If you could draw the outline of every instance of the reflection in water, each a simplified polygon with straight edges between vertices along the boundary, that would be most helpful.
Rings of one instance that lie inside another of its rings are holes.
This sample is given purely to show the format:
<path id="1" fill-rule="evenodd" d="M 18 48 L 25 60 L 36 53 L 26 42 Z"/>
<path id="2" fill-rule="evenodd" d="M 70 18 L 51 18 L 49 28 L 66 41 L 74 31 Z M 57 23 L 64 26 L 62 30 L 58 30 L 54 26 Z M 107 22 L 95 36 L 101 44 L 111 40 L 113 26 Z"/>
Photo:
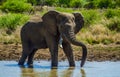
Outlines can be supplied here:
<path id="1" fill-rule="evenodd" d="M 60 69 L 48 69 L 47 71 L 43 69 L 44 70 L 40 71 L 41 69 L 42 68 L 37 68 L 40 70 L 36 70 L 36 68 L 29 68 L 21 67 L 21 77 L 74 77 L 78 76 L 79 77 L 79 76 L 80 75 L 75 75 L 77 71 L 78 72 L 82 75 L 80 77 L 86 77 L 86 73 L 85 73 L 84 69 L 79 69 L 81 70 L 77 69 L 77 70 L 74 68 L 68 68 L 64 69 L 66 68 Z"/>
<path id="2" fill-rule="evenodd" d="M 63 71 L 63 77 L 73 77 L 73 72 L 75 68 L 69 68 L 65 71 Z"/>
<path id="3" fill-rule="evenodd" d="M 65 62 L 61 62 L 59 66 L 58 65 L 58 69 L 51 69 L 50 64 L 50 62 L 46 61 L 40 61 L 42 62 L 34 61 L 36 62 L 33 68 L 26 68 L 27 66 L 26 64 L 25 67 L 21 67 L 21 68 L 18 66 L 16 61 L 0 61 L 0 77 L 120 77 L 120 61 L 116 62 L 112 62 L 108 61 L 104 62 L 87 62 L 85 67 L 83 69 L 79 67 L 79 61 L 75 63 L 77 64 L 75 68 L 68 68 L 68 64 L 65 60 Z"/>
<path id="4" fill-rule="evenodd" d="M 81 71 L 82 77 L 86 77 L 86 73 L 85 73 L 84 69 L 81 69 Z"/>
<path id="5" fill-rule="evenodd" d="M 39 77 L 37 73 L 38 72 L 35 72 L 33 68 L 29 68 L 21 67 L 21 77 Z"/>
<path id="6" fill-rule="evenodd" d="M 58 77 L 57 70 L 58 69 L 51 69 L 50 73 L 48 74 L 51 74 L 47 77 Z"/>

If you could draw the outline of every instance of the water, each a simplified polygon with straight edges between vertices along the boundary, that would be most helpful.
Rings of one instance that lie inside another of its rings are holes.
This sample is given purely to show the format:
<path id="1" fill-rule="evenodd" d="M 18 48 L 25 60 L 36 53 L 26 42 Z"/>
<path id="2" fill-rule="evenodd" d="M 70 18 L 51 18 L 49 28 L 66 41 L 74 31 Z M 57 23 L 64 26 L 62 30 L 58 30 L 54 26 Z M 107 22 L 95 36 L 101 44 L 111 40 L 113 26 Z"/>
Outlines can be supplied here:
<path id="1" fill-rule="evenodd" d="M 51 69 L 50 62 L 51 61 L 35 61 L 34 64 L 34 68 L 27 68 L 27 66 L 23 68 L 21 68 L 18 66 L 16 61 L 0 61 L 0 77 L 120 77 L 120 61 L 116 62 L 104 61 L 106 62 L 86 62 L 85 66 L 82 68 L 80 68 L 80 62 L 78 61 L 76 61 L 76 67 L 74 68 L 69 68 L 68 62 L 67 61 L 59 62 L 59 64 L 58 69 Z"/>

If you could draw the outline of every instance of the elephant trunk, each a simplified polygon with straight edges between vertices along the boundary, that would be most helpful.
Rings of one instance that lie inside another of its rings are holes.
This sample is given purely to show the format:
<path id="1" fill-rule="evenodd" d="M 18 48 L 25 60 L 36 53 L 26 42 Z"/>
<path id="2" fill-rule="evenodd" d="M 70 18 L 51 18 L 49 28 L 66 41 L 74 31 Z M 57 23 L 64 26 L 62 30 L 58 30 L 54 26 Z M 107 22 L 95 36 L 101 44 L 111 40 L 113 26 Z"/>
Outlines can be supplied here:
<path id="1" fill-rule="evenodd" d="M 77 41 L 75 35 L 74 31 L 69 29 L 66 33 L 63 34 L 68 41 L 74 45 L 79 46 L 83 47 L 82 48 L 83 53 L 82 51 L 82 53 L 81 66 L 82 68 L 84 64 L 87 56 L 87 49 L 85 45 L 81 42 Z"/>

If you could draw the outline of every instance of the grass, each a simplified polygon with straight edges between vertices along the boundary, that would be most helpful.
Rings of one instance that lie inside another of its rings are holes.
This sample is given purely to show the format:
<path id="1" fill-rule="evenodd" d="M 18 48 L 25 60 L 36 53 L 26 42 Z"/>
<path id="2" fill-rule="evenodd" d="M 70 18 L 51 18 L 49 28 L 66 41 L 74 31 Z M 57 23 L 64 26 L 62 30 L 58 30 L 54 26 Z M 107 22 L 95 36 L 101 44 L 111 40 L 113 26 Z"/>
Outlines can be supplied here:
<path id="1" fill-rule="evenodd" d="M 96 44 L 103 44 L 107 45 L 108 44 L 120 42 L 120 35 L 119 37 L 120 33 L 118 32 L 113 32 L 111 31 L 106 27 L 103 26 L 105 25 L 97 24 L 93 26 L 91 26 L 88 30 L 87 28 L 87 31 L 84 27 L 83 31 L 79 32 L 77 35 L 77 39 L 84 42 L 88 44 L 93 44 L 91 45 Z M 85 29 L 85 32 L 84 30 Z"/>
<path id="2" fill-rule="evenodd" d="M 116 17 L 110 18 L 108 21 L 110 22 L 106 23 L 106 25 L 111 31 L 115 31 L 120 32 L 120 18 L 119 18 L 115 16 Z"/>
<path id="3" fill-rule="evenodd" d="M 66 8 L 56 7 L 55 10 L 62 12 L 66 12 L 70 13 L 77 12 L 81 12 L 84 17 L 85 21 L 85 27 L 76 35 L 78 40 L 82 41 L 87 44 L 104 44 L 106 45 L 114 43 L 119 44 L 120 44 L 120 21 L 119 17 L 120 19 L 119 11 L 120 13 L 119 9 L 104 9 L 106 10 L 94 9 L 88 10 L 81 8 L 83 9 Z M 28 20 L 30 16 L 29 16 L 25 14 L 14 14 L 10 13 L 6 14 L 2 14 L 2 12 L 0 12 L 0 29 L 1 27 L 0 31 L 2 32 L 0 35 L 0 42 L 9 43 L 13 43 L 15 42 L 20 43 L 19 31 L 21 26 Z M 5 31 L 6 29 L 10 29 L 13 30 L 15 29 L 14 34 L 13 32 L 12 35 L 7 34 Z M 44 11 L 39 12 L 41 16 L 47 12 L 49 10 L 42 10 Z M 12 27 L 13 29 L 11 29 Z"/>
<path id="4" fill-rule="evenodd" d="M 4 29 L 0 29 L 0 43 L 8 44 L 17 43 L 15 44 L 20 43 L 21 43 L 20 38 L 20 27 L 16 27 L 18 28 L 11 34 L 7 34 L 5 30 Z"/>
<path id="5" fill-rule="evenodd" d="M 19 34 L 20 36 L 19 32 L 20 33 L 19 31 L 21 26 L 26 23 L 29 18 L 29 16 L 28 15 L 20 14 L 9 13 L 7 14 L 1 13 L 0 18 L 0 42 L 2 42 L 6 44 L 9 43 L 20 43 L 20 39 Z"/>
<path id="6" fill-rule="evenodd" d="M 7 13 L 9 14 L 5 14 L 0 17 L 0 28 L 5 29 L 8 31 L 14 31 L 17 27 L 23 25 L 26 21 L 27 23 L 27 21 L 29 18 L 29 16 L 22 14 L 17 14 Z"/>

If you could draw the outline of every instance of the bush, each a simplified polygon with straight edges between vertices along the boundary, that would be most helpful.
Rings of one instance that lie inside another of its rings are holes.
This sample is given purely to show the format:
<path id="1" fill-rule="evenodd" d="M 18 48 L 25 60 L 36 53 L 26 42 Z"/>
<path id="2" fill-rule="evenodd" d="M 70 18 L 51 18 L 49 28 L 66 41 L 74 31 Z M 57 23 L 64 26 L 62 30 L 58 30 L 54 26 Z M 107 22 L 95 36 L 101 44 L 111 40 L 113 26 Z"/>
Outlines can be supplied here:
<path id="1" fill-rule="evenodd" d="M 84 8 L 90 9 L 95 8 L 96 8 L 96 6 L 94 2 L 95 1 L 89 1 L 91 2 L 87 2 L 84 6 Z"/>
<path id="2" fill-rule="evenodd" d="M 115 2 L 116 7 L 120 7 L 120 0 L 116 0 L 116 4 Z"/>
<path id="3" fill-rule="evenodd" d="M 115 8 L 115 4 L 114 0 L 98 0 L 96 1 L 97 7 L 102 9 L 103 8 Z"/>
<path id="4" fill-rule="evenodd" d="M 10 31 L 14 31 L 17 27 L 18 26 L 19 26 L 23 24 L 27 21 L 29 17 L 25 15 L 21 14 L 13 14 L 9 13 L 9 14 L 1 16 L 0 19 L 0 28 L 4 28 Z"/>
<path id="5" fill-rule="evenodd" d="M 70 3 L 70 7 L 74 7 L 77 8 L 83 7 L 84 2 L 82 1 L 84 0 L 72 0 Z"/>
<path id="6" fill-rule="evenodd" d="M 116 17 L 120 18 L 120 10 L 118 9 L 107 9 L 107 11 L 105 13 L 105 17 L 109 19 L 109 18 L 113 18 L 114 16 L 118 16 Z"/>
<path id="7" fill-rule="evenodd" d="M 0 5 L 4 3 L 6 0 L 0 0 Z"/>
<path id="8" fill-rule="evenodd" d="M 57 1 L 58 0 L 45 0 L 45 4 L 50 6 L 55 5 L 56 5 Z"/>
<path id="9" fill-rule="evenodd" d="M 18 13 L 27 12 L 31 10 L 32 10 L 32 6 L 28 3 L 23 2 L 25 1 L 19 0 L 21 1 L 15 0 L 9 0 L 3 4 L 1 8 L 3 10 L 1 11 L 9 12 L 13 12 Z"/>
<path id="10" fill-rule="evenodd" d="M 37 1 L 35 0 L 27 0 L 28 3 L 31 3 L 31 5 L 36 5 L 37 3 Z"/>
<path id="11" fill-rule="evenodd" d="M 70 0 L 58 0 L 59 5 L 65 7 L 69 7 Z"/>
<path id="12" fill-rule="evenodd" d="M 96 10 L 83 10 L 81 11 L 84 17 L 85 22 L 85 26 L 88 26 L 94 23 L 99 20 L 100 20 L 101 16 L 99 15 L 100 13 Z"/>

